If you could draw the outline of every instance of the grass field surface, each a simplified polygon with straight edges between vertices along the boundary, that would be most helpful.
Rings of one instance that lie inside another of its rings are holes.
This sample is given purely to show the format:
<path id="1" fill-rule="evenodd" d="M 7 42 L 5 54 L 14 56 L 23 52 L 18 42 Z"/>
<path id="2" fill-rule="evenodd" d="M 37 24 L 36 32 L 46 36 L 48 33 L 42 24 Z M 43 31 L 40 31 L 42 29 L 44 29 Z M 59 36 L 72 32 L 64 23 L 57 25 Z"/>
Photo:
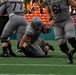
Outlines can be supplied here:
<path id="1" fill-rule="evenodd" d="M 60 51 L 60 50 L 56 41 L 54 40 L 47 40 L 47 42 L 53 45 L 55 49 L 56 50 L 52 51 L 50 50 L 48 54 L 49 55 L 43 58 L 33 58 L 25 57 L 25 55 L 20 53 L 16 53 L 16 47 L 17 43 L 16 40 L 12 40 L 13 49 L 17 56 L 18 57 L 8 57 L 6 58 L 0 57 L 0 75 L 76 75 L 76 54 L 74 54 L 74 64 L 68 64 L 67 61 L 68 60 L 66 55 Z M 68 45 L 70 48 L 71 49 L 72 49 L 70 45 L 68 43 Z M 1 49 L 1 45 L 0 48 Z M 1 53 L 1 50 L 0 51 Z"/>

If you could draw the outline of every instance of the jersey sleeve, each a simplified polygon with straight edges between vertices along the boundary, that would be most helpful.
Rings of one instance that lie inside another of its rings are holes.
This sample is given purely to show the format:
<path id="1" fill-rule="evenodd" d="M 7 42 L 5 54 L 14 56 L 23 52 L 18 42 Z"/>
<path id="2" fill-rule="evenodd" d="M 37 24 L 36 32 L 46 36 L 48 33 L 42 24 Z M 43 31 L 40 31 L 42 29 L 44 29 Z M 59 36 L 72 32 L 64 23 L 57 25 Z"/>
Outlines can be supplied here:
<path id="1" fill-rule="evenodd" d="M 31 36 L 32 34 L 33 36 L 33 30 L 30 25 L 26 27 L 25 34 L 27 34 Z"/>

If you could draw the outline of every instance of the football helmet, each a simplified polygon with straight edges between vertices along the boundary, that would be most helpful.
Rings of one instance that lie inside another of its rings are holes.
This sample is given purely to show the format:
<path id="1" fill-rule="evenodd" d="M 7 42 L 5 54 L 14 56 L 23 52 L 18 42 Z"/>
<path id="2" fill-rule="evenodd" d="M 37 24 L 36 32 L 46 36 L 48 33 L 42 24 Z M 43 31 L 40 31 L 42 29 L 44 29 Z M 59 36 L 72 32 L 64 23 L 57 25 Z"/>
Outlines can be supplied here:
<path id="1" fill-rule="evenodd" d="M 39 31 L 37 30 L 41 30 L 43 23 L 41 19 L 38 17 L 36 16 L 32 18 L 31 22 L 31 26 L 33 29 Z"/>

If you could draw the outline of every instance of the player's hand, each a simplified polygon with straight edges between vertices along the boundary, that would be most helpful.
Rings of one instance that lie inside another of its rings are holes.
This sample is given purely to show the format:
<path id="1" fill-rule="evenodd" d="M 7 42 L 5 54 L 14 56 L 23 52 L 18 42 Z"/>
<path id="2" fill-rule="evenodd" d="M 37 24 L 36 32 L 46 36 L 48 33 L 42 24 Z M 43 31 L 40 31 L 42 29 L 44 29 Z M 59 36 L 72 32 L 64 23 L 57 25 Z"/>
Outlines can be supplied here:
<path id="1" fill-rule="evenodd" d="M 19 48 L 15 51 L 18 52 L 22 53 L 22 50 L 25 48 L 21 47 L 17 47 Z"/>
<path id="2" fill-rule="evenodd" d="M 46 33 L 48 33 L 52 31 L 50 30 L 52 29 L 48 28 L 46 29 Z"/>
<path id="3" fill-rule="evenodd" d="M 41 30 L 43 34 L 44 33 L 45 34 L 51 32 L 51 30 L 47 25 L 43 25 Z"/>

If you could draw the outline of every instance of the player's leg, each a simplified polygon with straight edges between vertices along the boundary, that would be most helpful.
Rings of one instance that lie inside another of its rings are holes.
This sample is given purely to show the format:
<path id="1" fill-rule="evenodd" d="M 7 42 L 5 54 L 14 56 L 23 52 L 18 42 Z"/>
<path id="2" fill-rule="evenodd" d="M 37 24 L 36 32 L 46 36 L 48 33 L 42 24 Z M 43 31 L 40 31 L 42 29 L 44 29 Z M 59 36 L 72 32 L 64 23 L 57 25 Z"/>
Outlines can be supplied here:
<path id="1" fill-rule="evenodd" d="M 67 55 L 68 57 L 68 61 L 69 59 L 70 63 L 73 63 L 72 56 L 70 53 L 70 51 L 67 45 L 67 43 L 64 36 L 65 36 L 65 33 L 63 28 L 59 26 L 60 27 L 56 26 L 54 28 L 55 33 L 54 31 L 55 35 L 55 37 L 59 45 L 61 51 Z"/>
<path id="2" fill-rule="evenodd" d="M 49 47 L 48 47 L 48 50 L 47 49 L 45 49 L 46 47 L 42 45 L 45 45 L 46 43 L 43 43 L 43 41 L 40 38 L 35 43 L 32 43 L 32 44 L 30 42 L 27 42 L 28 44 L 25 44 L 26 42 L 24 44 L 23 46 L 24 48 L 21 48 L 21 50 L 18 50 L 17 52 L 21 52 L 22 51 L 25 55 L 29 57 L 44 57 L 46 55 L 46 52 L 48 52 L 49 49 Z M 45 47 L 45 48 L 44 48 Z"/>
<path id="3" fill-rule="evenodd" d="M 40 57 L 44 57 L 45 55 L 45 53 L 40 46 L 36 43 L 35 42 L 32 46 L 34 47 L 34 50 L 33 50 L 35 54 L 35 56 Z"/>
<path id="4" fill-rule="evenodd" d="M 0 54 L 1 57 L 7 57 L 8 55 L 8 50 L 7 52 L 8 46 L 8 37 L 10 37 L 10 36 L 14 31 L 15 30 L 19 27 L 19 23 L 18 25 L 19 22 L 17 17 L 16 19 L 14 15 L 13 17 L 11 17 L 5 26 L 1 36 L 1 40 L 2 44 L 3 53 Z M 18 22 L 18 23 L 17 24 L 17 22 Z"/>
<path id="5" fill-rule="evenodd" d="M 54 47 L 50 44 L 45 41 L 46 40 L 41 39 L 42 43 L 42 44 L 44 47 L 48 46 L 49 48 L 49 50 L 54 51 Z"/>
<path id="6" fill-rule="evenodd" d="M 8 19 L 8 16 L 3 16 L 1 17 L 0 18 L 0 36 L 1 36 L 3 29 L 8 21 L 9 17 Z M 12 50 L 12 46 L 9 38 L 8 41 L 8 48 L 10 52 L 10 55 L 13 56 L 14 56 L 14 54 Z"/>
<path id="7" fill-rule="evenodd" d="M 17 55 L 13 52 L 12 48 L 11 41 L 9 37 L 8 40 L 8 45 L 9 55 L 15 57 Z"/>
<path id="8" fill-rule="evenodd" d="M 9 17 L 8 19 L 8 16 L 4 16 L 0 17 L 0 37 L 2 34 L 3 29 L 8 21 Z M 6 54 L 4 55 L 8 56 L 7 51 L 5 51 L 5 47 L 3 49 L 2 47 L 3 53 L 0 55 L 3 55 L 4 51 Z"/>
<path id="9" fill-rule="evenodd" d="M 45 53 L 45 55 L 47 55 L 49 50 L 50 50 L 54 51 L 54 47 L 48 43 L 43 39 L 39 38 L 37 42 L 37 43 Z"/>
<path id="10" fill-rule="evenodd" d="M 21 21 L 22 19 L 21 24 L 17 29 L 16 31 L 17 37 L 17 43 L 18 41 L 17 47 L 18 49 L 19 43 L 25 33 L 26 28 L 27 24 L 28 26 L 29 24 L 26 18 L 25 17 L 21 17 Z M 23 48 L 22 52 L 27 56 L 29 56 L 31 52 L 32 55 L 32 52 L 30 51 L 30 47 L 28 51 L 27 48 L 25 51 L 25 48 Z M 22 46 L 25 47 L 25 46 L 26 45 Z M 19 52 L 18 50 L 17 52 Z"/>
<path id="11" fill-rule="evenodd" d="M 3 29 L 4 28 L 6 23 L 7 23 L 9 18 L 7 17 L 9 16 L 0 16 L 0 36 L 1 36 Z"/>
<path id="12" fill-rule="evenodd" d="M 35 55 L 34 51 L 33 53 L 34 48 L 32 47 L 33 48 L 29 47 L 32 45 L 30 45 L 26 42 L 22 45 L 24 46 L 19 49 L 19 43 L 21 42 L 18 42 L 17 47 L 18 50 L 15 51 L 18 52 L 24 53 L 25 56 L 30 57 L 34 57 Z"/>
<path id="13" fill-rule="evenodd" d="M 21 24 L 17 29 L 16 32 L 18 45 L 17 44 L 17 49 L 19 44 L 19 43 L 25 33 L 25 31 L 28 24 L 29 26 L 29 24 L 25 17 L 21 17 L 21 21 L 22 19 Z"/>
<path id="14" fill-rule="evenodd" d="M 16 31 L 17 37 L 17 41 L 19 42 L 22 38 L 25 33 L 26 27 L 26 26 L 30 24 L 28 22 L 25 18 L 21 18 L 22 20 L 22 24 L 18 27 Z"/>
<path id="15" fill-rule="evenodd" d="M 43 52 L 44 52 L 45 55 L 44 56 L 48 54 L 49 48 L 50 47 L 45 47 L 46 43 L 43 39 L 39 38 L 38 39 L 35 43 L 42 49 L 39 49 Z"/>
<path id="16" fill-rule="evenodd" d="M 72 49 L 72 53 L 73 55 L 76 51 L 76 42 L 74 29 L 74 25 L 73 21 L 69 19 L 65 26 L 65 30 L 66 36 L 68 40 L 69 44 L 71 44 L 71 45 L 74 49 L 73 51 Z"/>
<path id="17" fill-rule="evenodd" d="M 36 44 L 31 44 L 28 42 L 27 47 L 25 43 L 24 43 L 23 47 L 19 50 L 16 51 L 18 52 L 22 52 L 26 55 L 24 56 L 31 57 L 41 57 L 45 56 L 45 54 L 43 50 L 41 49 L 39 45 L 35 43 Z"/>
<path id="18" fill-rule="evenodd" d="M 28 47 L 30 48 L 26 50 L 26 49 L 25 49 L 25 52 L 24 53 L 26 56 L 30 56 L 30 57 L 44 57 L 45 56 L 45 53 L 37 42 L 33 43 L 33 44 L 28 43 Z M 26 47 L 25 48 L 26 48 Z"/>

